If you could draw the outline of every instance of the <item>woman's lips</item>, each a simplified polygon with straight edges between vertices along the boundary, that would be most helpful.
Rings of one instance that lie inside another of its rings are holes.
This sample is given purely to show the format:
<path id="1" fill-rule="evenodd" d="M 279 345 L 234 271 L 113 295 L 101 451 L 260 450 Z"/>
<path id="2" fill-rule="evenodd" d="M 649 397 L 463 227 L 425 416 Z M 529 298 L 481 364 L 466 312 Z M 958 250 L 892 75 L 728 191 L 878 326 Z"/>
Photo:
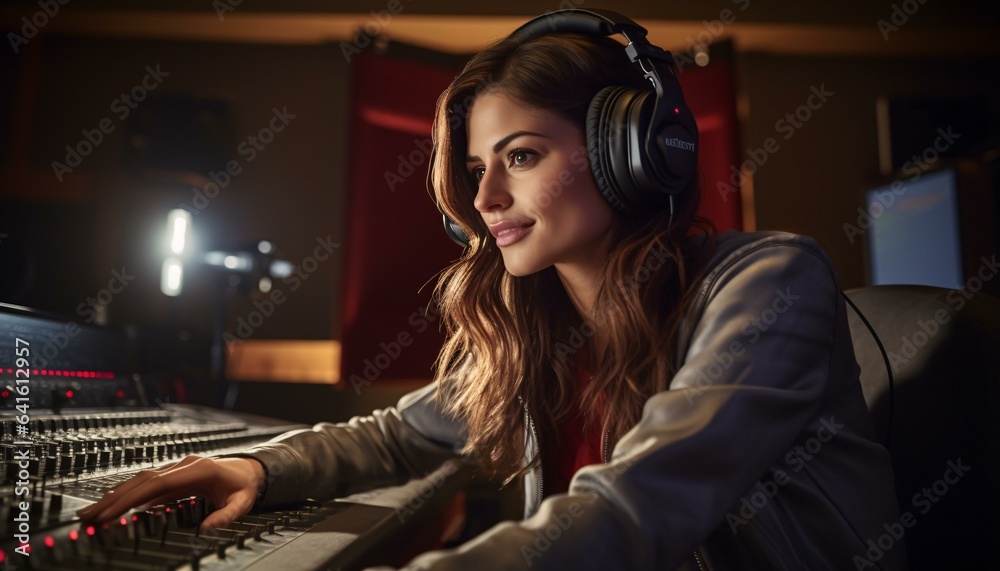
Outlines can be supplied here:
<path id="1" fill-rule="evenodd" d="M 522 221 L 505 220 L 494 224 L 489 225 L 490 232 L 496 238 L 496 242 L 499 247 L 504 247 L 513 244 L 530 232 L 533 226 L 534 222 Z"/>

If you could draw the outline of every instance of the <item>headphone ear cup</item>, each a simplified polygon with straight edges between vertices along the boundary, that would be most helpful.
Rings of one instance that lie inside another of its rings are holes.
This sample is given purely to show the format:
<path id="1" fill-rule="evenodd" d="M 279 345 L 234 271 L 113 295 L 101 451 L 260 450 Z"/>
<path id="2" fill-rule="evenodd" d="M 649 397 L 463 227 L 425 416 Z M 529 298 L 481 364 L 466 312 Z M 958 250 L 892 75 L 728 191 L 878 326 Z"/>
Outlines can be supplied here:
<path id="1" fill-rule="evenodd" d="M 615 135 L 610 131 L 614 126 L 609 124 L 610 107 L 614 104 L 608 102 L 614 100 L 627 88 L 616 86 L 610 86 L 604 88 L 593 97 L 589 106 L 585 126 L 585 133 L 591 170 L 596 184 L 604 197 L 613 208 L 620 211 L 626 210 L 626 206 L 622 199 L 621 191 L 615 183 L 613 168 L 610 160 L 613 150 L 608 148 L 612 143 L 611 138 Z"/>
<path id="2" fill-rule="evenodd" d="M 595 179 L 604 196 L 613 207 L 622 211 L 629 211 L 636 208 L 666 205 L 663 182 L 658 179 L 645 150 L 645 142 L 656 99 L 655 92 L 620 86 L 611 86 L 603 89 L 593 97 L 589 108 L 586 127 L 588 150 Z"/>
<path id="3" fill-rule="evenodd" d="M 469 246 L 470 242 L 470 238 L 461 227 L 460 225 L 446 215 L 442 214 L 445 231 L 449 238 L 464 248 Z"/>
<path id="4" fill-rule="evenodd" d="M 656 96 L 654 91 L 637 89 L 621 86 L 609 86 L 601 90 L 592 99 L 587 113 L 586 132 L 589 158 L 595 181 L 607 201 L 616 209 L 624 211 L 647 207 L 666 207 L 670 196 L 683 192 L 689 184 L 696 168 L 697 129 L 686 107 L 680 112 L 683 101 L 677 106 L 679 119 L 662 122 L 656 132 L 651 133 Z M 687 143 L 691 148 L 672 148 Z"/>

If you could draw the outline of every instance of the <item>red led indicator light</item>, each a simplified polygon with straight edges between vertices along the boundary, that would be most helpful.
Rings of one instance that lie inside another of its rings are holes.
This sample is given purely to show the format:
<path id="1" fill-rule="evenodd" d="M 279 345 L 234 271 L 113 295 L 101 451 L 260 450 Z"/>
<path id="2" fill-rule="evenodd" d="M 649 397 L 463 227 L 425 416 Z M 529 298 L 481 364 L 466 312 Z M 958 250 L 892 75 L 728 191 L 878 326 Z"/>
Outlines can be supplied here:
<path id="1" fill-rule="evenodd" d="M 91 525 L 86 527 L 86 534 L 89 536 L 94 536 L 96 532 L 95 526 Z"/>
<path id="2" fill-rule="evenodd" d="M 44 539 L 44 543 L 46 547 L 50 548 L 54 547 L 54 540 L 52 536 L 46 536 Z"/>
<path id="3" fill-rule="evenodd" d="M 125 391 L 120 389 L 121 390 L 118 390 L 116 394 L 118 398 L 124 398 L 125 394 Z"/>
<path id="4" fill-rule="evenodd" d="M 70 540 L 74 541 L 78 540 L 79 536 L 79 534 L 78 530 L 74 529 L 70 531 L 68 535 Z"/>
<path id="5" fill-rule="evenodd" d="M 65 392 L 67 398 L 73 398 L 74 394 L 75 393 L 71 390 L 67 390 L 66 393 Z"/>

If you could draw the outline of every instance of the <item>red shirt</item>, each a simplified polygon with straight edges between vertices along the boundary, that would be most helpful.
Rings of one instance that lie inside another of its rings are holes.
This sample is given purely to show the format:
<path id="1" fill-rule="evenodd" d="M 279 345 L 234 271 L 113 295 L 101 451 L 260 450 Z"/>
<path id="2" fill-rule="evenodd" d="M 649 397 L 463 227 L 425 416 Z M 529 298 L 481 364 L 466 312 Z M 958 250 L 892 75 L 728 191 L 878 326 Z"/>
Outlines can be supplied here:
<path id="1" fill-rule="evenodd" d="M 584 428 L 585 420 L 579 397 L 592 377 L 586 366 L 586 351 L 581 347 L 577 357 L 576 399 L 570 417 L 558 426 L 560 445 L 546 452 L 551 460 L 548 465 L 552 467 L 543 475 L 544 496 L 566 492 L 572 477 L 579 469 L 587 465 L 603 463 L 603 433 L 602 428 L 604 395 L 602 394 L 601 417 L 596 419 L 586 431 Z"/>

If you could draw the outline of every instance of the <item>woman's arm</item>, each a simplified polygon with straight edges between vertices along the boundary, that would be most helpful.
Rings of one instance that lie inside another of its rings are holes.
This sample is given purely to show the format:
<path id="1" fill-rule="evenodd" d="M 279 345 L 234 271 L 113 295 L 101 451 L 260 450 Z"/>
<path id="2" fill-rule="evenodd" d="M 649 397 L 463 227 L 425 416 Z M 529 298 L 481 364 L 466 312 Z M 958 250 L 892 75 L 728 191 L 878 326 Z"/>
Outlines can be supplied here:
<path id="1" fill-rule="evenodd" d="M 419 569 L 675 569 L 718 528 L 725 526 L 727 514 L 770 468 L 778 464 L 795 442 L 820 423 L 821 406 L 827 390 L 836 335 L 847 330 L 836 321 L 843 307 L 829 260 L 809 239 L 776 241 L 729 256 L 703 284 L 706 303 L 690 324 L 693 330 L 687 358 L 668 389 L 647 401 L 641 421 L 616 444 L 609 464 L 588 466 L 574 476 L 568 493 L 546 499 L 536 515 L 522 522 L 501 524 L 455 550 L 425 554 L 411 563 Z M 788 513 L 778 509 L 776 532 L 828 514 Z M 834 536 L 845 532 L 845 523 L 835 519 L 817 522 Z M 831 451 L 811 467 L 827 465 L 840 453 Z M 788 567 L 802 562 L 772 554 Z M 791 550 L 809 550 L 809 545 L 791 546 Z M 763 517 L 752 523 L 760 525 L 773 520 Z M 847 526 L 853 547 L 856 534 Z"/>
<path id="2" fill-rule="evenodd" d="M 310 497 L 327 498 L 349 494 L 357 491 L 401 483 L 413 477 L 426 475 L 447 459 L 458 457 L 465 440 L 462 425 L 445 415 L 435 397 L 435 382 L 401 397 L 397 405 L 340 423 L 319 423 L 312 428 L 287 433 L 235 456 L 251 457 L 262 463 L 266 469 L 267 490 L 257 505 L 263 506 L 281 504 Z"/>
<path id="3" fill-rule="evenodd" d="M 322 499 L 401 482 L 413 477 L 428 474 L 446 459 L 457 457 L 464 438 L 461 425 L 444 415 L 434 397 L 434 383 L 402 397 L 397 405 L 342 423 L 321 423 L 310 429 L 289 432 L 245 452 L 210 458 L 193 456 L 150 470 L 144 470 L 107 493 L 100 501 L 77 513 L 83 519 L 101 521 L 116 518 L 129 509 L 143 505 L 156 505 L 176 498 L 194 495 L 205 496 L 219 509 L 206 518 L 203 527 L 222 526 L 247 513 L 252 507 L 287 503 L 312 497 Z"/>

